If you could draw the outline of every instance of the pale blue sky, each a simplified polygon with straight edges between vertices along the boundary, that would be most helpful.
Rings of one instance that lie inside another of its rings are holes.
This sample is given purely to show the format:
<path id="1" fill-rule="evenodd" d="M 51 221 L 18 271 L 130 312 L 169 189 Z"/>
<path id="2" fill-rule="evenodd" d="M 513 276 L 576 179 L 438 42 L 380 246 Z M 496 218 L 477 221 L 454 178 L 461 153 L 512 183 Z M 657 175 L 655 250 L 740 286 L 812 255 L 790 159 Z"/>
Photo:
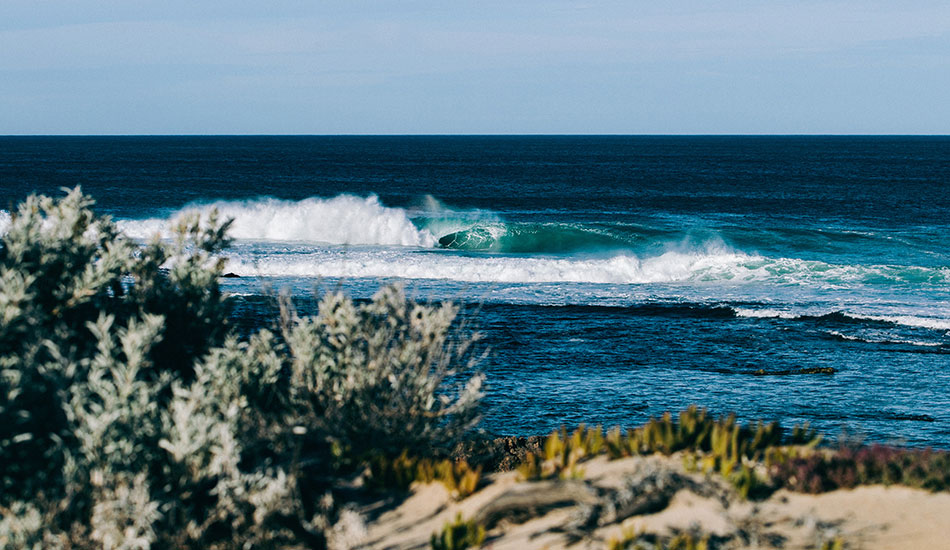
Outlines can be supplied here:
<path id="1" fill-rule="evenodd" d="M 950 2 L 727 1 L 713 2 L 360 1 L 128 0 L 0 0 L 0 134 L 440 133 L 950 133 Z"/>

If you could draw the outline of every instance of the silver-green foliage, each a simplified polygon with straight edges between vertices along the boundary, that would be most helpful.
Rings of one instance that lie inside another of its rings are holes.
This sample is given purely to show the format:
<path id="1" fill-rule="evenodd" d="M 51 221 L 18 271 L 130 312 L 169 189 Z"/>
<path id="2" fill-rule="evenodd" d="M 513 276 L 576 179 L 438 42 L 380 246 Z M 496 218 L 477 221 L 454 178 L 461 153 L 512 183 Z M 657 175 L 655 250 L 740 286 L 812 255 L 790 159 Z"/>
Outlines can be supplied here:
<path id="1" fill-rule="evenodd" d="M 50 498 L 61 496 L 65 450 L 74 446 L 75 433 L 66 416 L 65 402 L 75 381 L 85 380 L 102 343 L 94 331 L 102 315 L 111 319 L 107 331 L 121 331 L 154 315 L 165 321 L 140 363 L 142 378 L 154 379 L 166 372 L 189 378 L 192 361 L 223 340 L 225 333 L 226 310 L 216 281 L 222 266 L 214 255 L 228 243 L 224 235 L 228 225 L 213 220 L 202 225 L 196 217 L 181 220 L 173 243 L 155 241 L 143 248 L 120 236 L 113 222 L 92 212 L 92 200 L 75 189 L 59 200 L 33 195 L 20 204 L 0 242 L 0 447 L 3 451 L 4 468 L 0 469 L 0 492 L 5 498 L 41 494 Z M 47 466 L 44 470 L 34 467 L 37 459 Z"/>
<path id="2" fill-rule="evenodd" d="M 481 377 L 462 374 L 471 364 L 470 338 L 448 338 L 456 310 L 450 305 L 431 307 L 410 303 L 398 288 L 384 288 L 369 303 L 357 304 L 338 293 L 325 295 L 317 316 L 300 318 L 287 307 L 280 333 L 263 330 L 243 341 L 225 331 L 226 307 L 216 282 L 224 264 L 215 255 L 227 243 L 225 223 L 182 220 L 171 243 L 156 240 L 142 248 L 122 237 L 110 221 L 92 214 L 92 201 L 76 189 L 60 200 L 32 196 L 21 204 L 0 245 L 0 548 L 92 547 L 114 549 L 324 546 L 334 515 L 331 464 L 350 463 L 367 455 L 447 444 L 476 423 Z"/>
<path id="3" fill-rule="evenodd" d="M 478 358 L 470 355 L 472 339 L 459 338 L 449 341 L 450 328 L 458 310 L 450 304 L 432 307 L 407 302 L 400 287 L 382 288 L 369 303 L 358 305 L 340 293 L 328 293 L 321 299 L 318 316 L 302 319 L 285 310 L 284 336 L 291 355 L 291 398 L 299 414 L 297 421 L 306 429 L 328 434 L 338 449 L 348 455 L 360 457 L 372 452 L 394 456 L 404 449 L 419 453 L 436 444 L 451 441 L 477 423 L 477 405 L 481 395 L 482 376 L 462 377 L 460 371 L 472 367 Z M 445 388 L 447 378 L 458 380 L 455 388 Z"/>

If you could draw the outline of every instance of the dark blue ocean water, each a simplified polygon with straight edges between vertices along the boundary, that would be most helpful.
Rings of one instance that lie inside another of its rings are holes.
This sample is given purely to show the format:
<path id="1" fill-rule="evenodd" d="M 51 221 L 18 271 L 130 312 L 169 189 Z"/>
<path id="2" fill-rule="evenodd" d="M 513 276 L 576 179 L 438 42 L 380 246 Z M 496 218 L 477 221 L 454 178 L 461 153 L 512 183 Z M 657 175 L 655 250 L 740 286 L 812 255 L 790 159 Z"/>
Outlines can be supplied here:
<path id="1" fill-rule="evenodd" d="M 315 285 L 341 286 L 355 297 L 369 297 L 382 283 L 400 281 L 419 300 L 455 300 L 470 324 L 483 332 L 490 355 L 482 367 L 488 378 L 484 428 L 497 433 L 531 434 L 581 422 L 629 426 L 696 402 L 716 413 L 736 412 L 744 419 L 776 419 L 788 423 L 807 421 L 833 437 L 843 432 L 870 440 L 950 448 L 950 137 L 627 137 L 0 137 L 0 231 L 11 206 L 31 192 L 58 194 L 60 187 L 79 185 L 131 235 L 139 239 L 164 230 L 181 210 L 217 208 L 236 219 L 228 269 L 243 277 L 223 281 L 236 300 L 235 322 L 245 327 L 269 323 L 272 309 L 261 297 L 265 286 L 288 288 L 305 303 Z M 835 374 L 755 375 L 826 367 Z"/>

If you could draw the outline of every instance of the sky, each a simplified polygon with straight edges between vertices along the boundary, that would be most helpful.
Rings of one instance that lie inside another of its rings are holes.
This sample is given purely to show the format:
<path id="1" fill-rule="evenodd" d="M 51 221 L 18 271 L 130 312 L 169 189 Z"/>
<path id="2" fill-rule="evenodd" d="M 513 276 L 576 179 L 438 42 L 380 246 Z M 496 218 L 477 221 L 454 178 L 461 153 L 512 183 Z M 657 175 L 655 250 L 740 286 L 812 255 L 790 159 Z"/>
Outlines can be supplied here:
<path id="1" fill-rule="evenodd" d="M 950 1 L 802 1 L 511 1 L 207 0 L 0 0 L 0 134 L 950 134 Z"/>

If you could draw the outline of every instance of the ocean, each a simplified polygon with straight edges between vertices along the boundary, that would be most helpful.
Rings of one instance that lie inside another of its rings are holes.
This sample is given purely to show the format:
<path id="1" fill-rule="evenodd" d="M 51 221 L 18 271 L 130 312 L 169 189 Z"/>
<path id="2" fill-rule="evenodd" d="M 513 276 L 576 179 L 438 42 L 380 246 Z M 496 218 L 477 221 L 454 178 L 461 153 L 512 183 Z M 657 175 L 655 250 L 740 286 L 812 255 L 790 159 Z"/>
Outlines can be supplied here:
<path id="1" fill-rule="evenodd" d="M 341 289 L 358 299 L 370 297 L 382 284 L 398 282 L 417 300 L 457 302 L 466 328 L 481 332 L 487 383 L 483 429 L 498 435 L 539 434 L 580 423 L 633 427 L 656 415 L 698 404 L 716 414 L 736 413 L 742 420 L 778 420 L 787 425 L 807 422 L 832 438 L 950 449 L 950 137 L 566 136 L 404 136 L 400 137 L 212 136 L 206 137 L 0 137 L 0 232 L 12 207 L 30 193 L 61 194 L 60 188 L 79 186 L 129 235 L 139 240 L 164 231 L 183 210 L 215 208 L 235 220 L 226 270 L 241 277 L 221 280 L 235 304 L 233 323 L 246 331 L 273 324 L 273 291 L 286 288 L 306 311 L 313 308 L 315 288 Z"/>

